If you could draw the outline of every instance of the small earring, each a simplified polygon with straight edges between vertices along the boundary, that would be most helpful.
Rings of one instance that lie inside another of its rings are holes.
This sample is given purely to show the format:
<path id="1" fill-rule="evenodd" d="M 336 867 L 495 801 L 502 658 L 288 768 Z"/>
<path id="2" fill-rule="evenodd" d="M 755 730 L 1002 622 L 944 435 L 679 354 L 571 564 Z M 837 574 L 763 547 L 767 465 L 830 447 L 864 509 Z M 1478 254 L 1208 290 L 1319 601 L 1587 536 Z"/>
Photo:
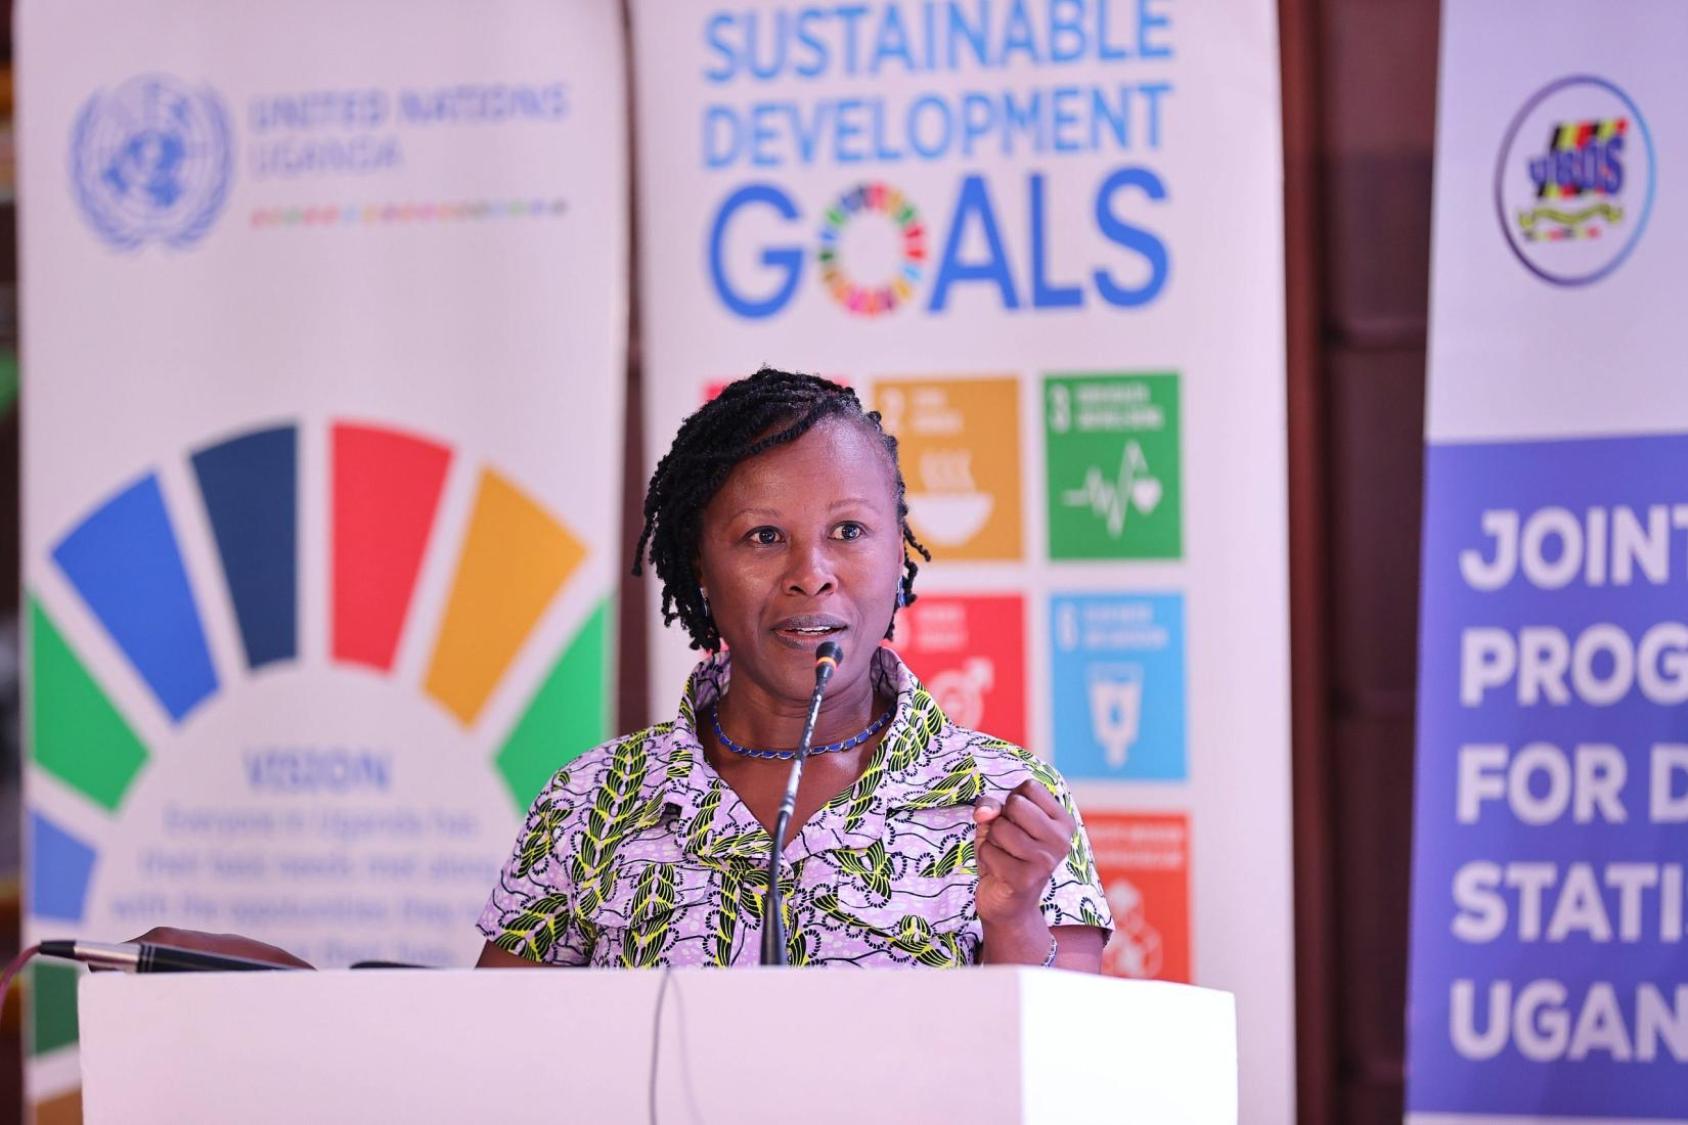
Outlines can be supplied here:
<path id="1" fill-rule="evenodd" d="M 706 591 L 700 586 L 698 589 L 699 596 L 702 604 L 702 610 L 706 618 L 711 617 L 711 613 L 708 599 Z"/>
<path id="2" fill-rule="evenodd" d="M 900 578 L 898 584 L 898 590 L 896 600 L 897 607 L 905 607 L 908 603 L 908 598 L 906 578 Z"/>

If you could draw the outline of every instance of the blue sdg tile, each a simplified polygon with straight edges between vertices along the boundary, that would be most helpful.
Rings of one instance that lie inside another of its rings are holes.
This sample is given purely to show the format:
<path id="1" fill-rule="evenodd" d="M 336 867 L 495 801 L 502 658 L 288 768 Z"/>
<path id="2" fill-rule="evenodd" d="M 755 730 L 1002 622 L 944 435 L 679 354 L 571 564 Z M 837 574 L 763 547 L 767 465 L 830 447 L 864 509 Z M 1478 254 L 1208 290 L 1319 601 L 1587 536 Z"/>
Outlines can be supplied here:
<path id="1" fill-rule="evenodd" d="M 1050 603 L 1051 678 L 1054 713 L 1054 764 L 1070 779 L 1182 781 L 1189 777 L 1186 747 L 1184 607 L 1181 594 L 1116 594 L 1056 595 Z"/>

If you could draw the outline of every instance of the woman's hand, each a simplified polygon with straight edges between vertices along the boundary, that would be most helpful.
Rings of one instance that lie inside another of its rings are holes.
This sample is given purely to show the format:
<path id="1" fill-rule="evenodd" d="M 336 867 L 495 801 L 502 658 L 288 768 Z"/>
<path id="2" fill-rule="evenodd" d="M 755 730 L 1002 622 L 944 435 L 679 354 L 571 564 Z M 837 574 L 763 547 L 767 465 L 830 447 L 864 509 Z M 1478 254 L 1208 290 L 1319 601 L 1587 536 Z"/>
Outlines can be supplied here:
<path id="1" fill-rule="evenodd" d="M 313 969 L 313 966 L 283 949 L 235 934 L 219 934 L 165 927 L 156 927 L 130 941 L 156 944 L 289 966 L 294 968 Z"/>
<path id="2" fill-rule="evenodd" d="M 979 875 L 974 906 L 982 923 L 1021 923 L 1040 916 L 1039 902 L 1056 868 L 1067 856 L 1076 827 L 1058 799 L 1034 779 L 1021 783 L 1001 802 L 981 797 L 974 806 L 976 862 Z"/>
<path id="3" fill-rule="evenodd" d="M 974 905 L 983 927 L 981 961 L 990 964 L 1043 965 L 1053 939 L 1057 945 L 1056 967 L 1090 973 L 1099 973 L 1104 934 L 1097 927 L 1081 925 L 1048 926 L 1041 912 L 1041 899 L 1057 866 L 1065 861 L 1077 826 L 1060 801 L 1036 780 L 1028 780 L 1014 789 L 1002 803 L 983 797 L 975 805 L 975 852 L 979 877 Z"/>

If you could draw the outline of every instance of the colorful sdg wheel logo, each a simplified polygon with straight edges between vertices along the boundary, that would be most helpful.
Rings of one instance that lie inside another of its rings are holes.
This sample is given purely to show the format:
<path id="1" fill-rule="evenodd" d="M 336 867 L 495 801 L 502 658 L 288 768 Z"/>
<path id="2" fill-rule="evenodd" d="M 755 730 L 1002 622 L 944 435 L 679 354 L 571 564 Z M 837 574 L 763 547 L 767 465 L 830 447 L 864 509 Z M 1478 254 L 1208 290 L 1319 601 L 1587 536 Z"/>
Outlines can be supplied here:
<path id="1" fill-rule="evenodd" d="M 818 259 L 822 281 L 835 301 L 854 314 L 876 316 L 891 312 L 911 297 L 920 280 L 927 255 L 924 229 L 915 205 L 899 191 L 881 182 L 860 185 L 844 193 L 826 212 L 819 238 Z M 876 280 L 864 281 L 848 272 L 842 264 L 847 244 L 851 254 L 891 261 L 890 270 L 877 273 Z"/>
<path id="2" fill-rule="evenodd" d="M 373 957 L 462 960 L 480 945 L 472 926 L 527 803 L 565 758 L 601 740 L 607 725 L 607 605 L 575 580 L 588 553 L 579 537 L 497 469 L 469 464 L 448 446 L 391 428 L 336 420 L 324 432 L 292 423 L 242 434 L 192 452 L 187 465 L 151 471 L 102 501 L 57 541 L 30 592 L 30 915 L 37 930 L 124 938 L 161 921 L 299 943 L 329 964 Z"/>

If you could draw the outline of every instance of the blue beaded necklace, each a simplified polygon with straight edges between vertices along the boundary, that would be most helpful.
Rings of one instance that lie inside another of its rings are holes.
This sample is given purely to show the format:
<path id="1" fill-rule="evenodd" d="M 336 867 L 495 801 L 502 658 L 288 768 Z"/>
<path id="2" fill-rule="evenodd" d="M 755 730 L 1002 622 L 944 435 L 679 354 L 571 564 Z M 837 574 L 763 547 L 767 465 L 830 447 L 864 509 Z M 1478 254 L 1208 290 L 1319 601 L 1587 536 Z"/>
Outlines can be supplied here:
<path id="1" fill-rule="evenodd" d="M 761 759 L 790 760 L 796 757 L 796 750 L 764 750 L 749 748 L 733 742 L 725 733 L 719 720 L 718 705 L 712 705 L 710 714 L 714 732 L 721 744 L 729 750 L 739 755 Z M 819 754 L 843 751 L 862 744 L 887 725 L 895 713 L 894 705 L 860 733 L 844 740 L 817 746 L 811 746 L 810 754 Z"/>

